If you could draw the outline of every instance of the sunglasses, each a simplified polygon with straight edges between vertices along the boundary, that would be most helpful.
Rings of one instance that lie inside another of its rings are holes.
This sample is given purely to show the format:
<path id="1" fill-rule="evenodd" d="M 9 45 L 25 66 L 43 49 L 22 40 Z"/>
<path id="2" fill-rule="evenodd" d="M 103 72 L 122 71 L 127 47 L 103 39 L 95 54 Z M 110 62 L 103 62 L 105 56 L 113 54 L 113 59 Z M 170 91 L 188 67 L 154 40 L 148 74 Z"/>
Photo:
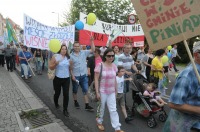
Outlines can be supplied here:
<path id="1" fill-rule="evenodd" d="M 113 59 L 115 55 L 106 55 L 106 57 L 111 58 L 112 57 Z"/>

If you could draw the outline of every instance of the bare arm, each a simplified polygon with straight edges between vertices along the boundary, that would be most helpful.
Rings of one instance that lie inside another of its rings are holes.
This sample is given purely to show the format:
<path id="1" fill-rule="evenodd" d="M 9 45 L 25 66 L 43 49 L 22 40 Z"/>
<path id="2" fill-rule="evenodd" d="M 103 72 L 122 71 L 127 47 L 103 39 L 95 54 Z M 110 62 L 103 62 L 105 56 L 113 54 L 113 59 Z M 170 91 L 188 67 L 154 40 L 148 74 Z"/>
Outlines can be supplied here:
<path id="1" fill-rule="evenodd" d="M 107 46 L 108 44 L 108 48 L 112 48 L 112 44 L 111 40 L 109 40 Z"/>
<path id="2" fill-rule="evenodd" d="M 138 72 L 138 70 L 136 66 L 134 65 L 132 65 L 132 69 L 137 72 Z"/>
<path id="3" fill-rule="evenodd" d="M 91 44 L 91 52 L 94 52 L 95 51 L 94 38 L 92 37 L 90 38 Z"/>
<path id="4" fill-rule="evenodd" d="M 55 56 L 53 56 L 50 61 L 49 66 L 50 69 L 53 70 L 54 70 L 59 63 L 60 62 L 56 62 Z"/>
<path id="5" fill-rule="evenodd" d="M 173 109 L 187 113 L 200 115 L 200 106 L 194 106 L 187 104 L 179 105 L 171 103 L 169 103 L 169 107 Z"/>
<path id="6" fill-rule="evenodd" d="M 73 81 L 75 81 L 76 80 L 74 75 L 73 74 L 73 62 L 74 61 L 70 60 L 70 73 Z"/>

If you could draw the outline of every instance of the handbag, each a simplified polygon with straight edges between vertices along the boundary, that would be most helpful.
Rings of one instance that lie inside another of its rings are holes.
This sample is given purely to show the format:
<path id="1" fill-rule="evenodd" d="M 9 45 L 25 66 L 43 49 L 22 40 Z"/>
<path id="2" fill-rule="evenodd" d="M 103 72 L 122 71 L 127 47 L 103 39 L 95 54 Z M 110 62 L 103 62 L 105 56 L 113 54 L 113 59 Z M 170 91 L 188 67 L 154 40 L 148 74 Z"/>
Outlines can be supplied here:
<path id="1" fill-rule="evenodd" d="M 48 73 L 47 74 L 49 79 L 52 80 L 54 79 L 55 75 L 55 68 L 54 70 L 48 69 Z"/>
<path id="2" fill-rule="evenodd" d="M 88 95 L 90 100 L 93 101 L 97 101 L 96 96 L 95 84 L 94 80 L 90 85 L 88 91 Z M 99 81 L 99 85 L 100 87 L 100 83 L 102 75 L 103 64 L 101 63 L 100 73 L 98 83 Z"/>

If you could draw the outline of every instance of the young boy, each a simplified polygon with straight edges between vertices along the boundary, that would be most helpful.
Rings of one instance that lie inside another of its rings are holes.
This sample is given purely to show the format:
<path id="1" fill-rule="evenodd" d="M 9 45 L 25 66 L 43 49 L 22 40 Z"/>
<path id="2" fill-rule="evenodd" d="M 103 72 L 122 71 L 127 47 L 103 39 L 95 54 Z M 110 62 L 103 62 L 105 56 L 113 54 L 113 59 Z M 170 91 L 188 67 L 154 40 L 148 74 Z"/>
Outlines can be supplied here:
<path id="1" fill-rule="evenodd" d="M 123 113 L 125 118 L 125 122 L 127 123 L 132 120 L 134 119 L 130 117 L 128 117 L 125 106 L 124 93 L 123 95 L 124 91 L 124 81 L 126 80 L 130 80 L 131 82 L 132 78 L 130 78 L 124 79 L 125 70 L 122 66 L 118 66 L 118 70 L 116 78 L 118 91 L 117 98 L 117 103 L 121 106 L 122 110 Z"/>

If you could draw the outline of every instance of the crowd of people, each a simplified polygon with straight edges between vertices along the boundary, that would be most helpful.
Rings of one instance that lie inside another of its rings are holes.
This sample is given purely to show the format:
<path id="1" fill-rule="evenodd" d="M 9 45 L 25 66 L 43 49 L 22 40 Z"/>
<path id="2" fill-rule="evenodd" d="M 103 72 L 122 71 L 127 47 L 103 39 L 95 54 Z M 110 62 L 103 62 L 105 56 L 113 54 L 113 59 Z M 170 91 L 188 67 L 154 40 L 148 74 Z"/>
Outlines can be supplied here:
<path id="1" fill-rule="evenodd" d="M 62 88 L 63 96 L 63 112 L 64 116 L 69 117 L 68 107 L 69 97 L 69 89 L 71 81 L 73 94 L 74 107 L 78 109 L 81 107 L 78 102 L 77 94 L 79 86 L 82 88 L 83 97 L 85 102 L 85 110 L 94 111 L 93 107 L 89 105 L 88 89 L 91 83 L 94 82 L 95 86 L 97 102 L 98 104 L 96 113 L 96 121 L 98 129 L 102 131 L 105 130 L 103 123 L 103 119 L 106 103 L 110 114 L 111 123 L 116 132 L 123 132 L 120 127 L 121 126 L 117 110 L 117 104 L 121 107 L 125 122 L 128 123 L 134 118 L 126 112 L 130 109 L 127 104 L 126 94 L 130 91 L 129 84 L 132 79 L 131 77 L 135 74 L 141 74 L 146 78 L 149 83 L 146 87 L 146 90 L 143 94 L 150 97 L 150 102 L 154 102 L 161 107 L 167 103 L 162 100 L 160 96 L 155 96 L 154 93 L 160 93 L 161 96 L 165 96 L 165 87 L 162 86 L 164 76 L 165 77 L 169 78 L 168 74 L 168 70 L 171 70 L 170 63 L 173 64 L 175 73 L 179 71 L 176 67 L 175 58 L 177 56 L 181 58 L 178 54 L 176 44 L 171 51 L 172 56 L 164 65 L 161 58 L 168 53 L 169 49 L 160 49 L 154 52 L 150 48 L 145 46 L 138 49 L 133 48 L 131 44 L 124 44 L 123 48 L 116 46 L 112 46 L 110 42 L 108 46 L 99 48 L 94 45 L 93 37 L 91 37 L 91 44 L 90 49 L 81 49 L 81 45 L 77 42 L 73 44 L 73 49 L 69 54 L 66 44 L 62 44 L 61 48 L 58 53 L 54 54 L 51 51 L 31 48 L 31 49 L 21 43 L 14 45 L 12 41 L 5 49 L 0 42 L 0 64 L 3 68 L 6 61 L 7 70 L 11 72 L 16 69 L 16 65 L 21 65 L 21 74 L 24 79 L 27 80 L 31 77 L 31 68 L 40 76 L 45 67 L 55 71 L 55 76 L 53 80 L 53 85 L 55 93 L 54 98 L 55 107 L 58 109 L 60 108 L 58 101 Z M 199 115 L 198 101 L 196 101 L 198 96 L 194 93 L 198 87 L 198 80 L 188 80 L 188 76 L 194 75 L 191 65 L 190 67 L 180 74 L 175 85 L 170 99 L 169 104 L 172 109 L 164 130 L 171 129 L 175 125 L 170 122 L 173 115 L 173 120 L 175 123 L 178 112 L 180 112 L 185 116 L 184 119 L 193 119 L 193 124 L 191 123 L 191 127 L 195 125 L 194 129 L 199 128 L 198 119 L 192 117 L 187 115 L 187 118 L 182 111 L 195 115 Z M 200 44 L 194 48 L 195 63 L 199 64 L 199 60 Z M 181 96 L 177 95 L 178 92 L 183 93 Z M 191 98 L 187 100 L 189 95 Z M 170 128 L 166 126 L 170 124 Z M 178 124 L 177 127 L 181 127 Z"/>

